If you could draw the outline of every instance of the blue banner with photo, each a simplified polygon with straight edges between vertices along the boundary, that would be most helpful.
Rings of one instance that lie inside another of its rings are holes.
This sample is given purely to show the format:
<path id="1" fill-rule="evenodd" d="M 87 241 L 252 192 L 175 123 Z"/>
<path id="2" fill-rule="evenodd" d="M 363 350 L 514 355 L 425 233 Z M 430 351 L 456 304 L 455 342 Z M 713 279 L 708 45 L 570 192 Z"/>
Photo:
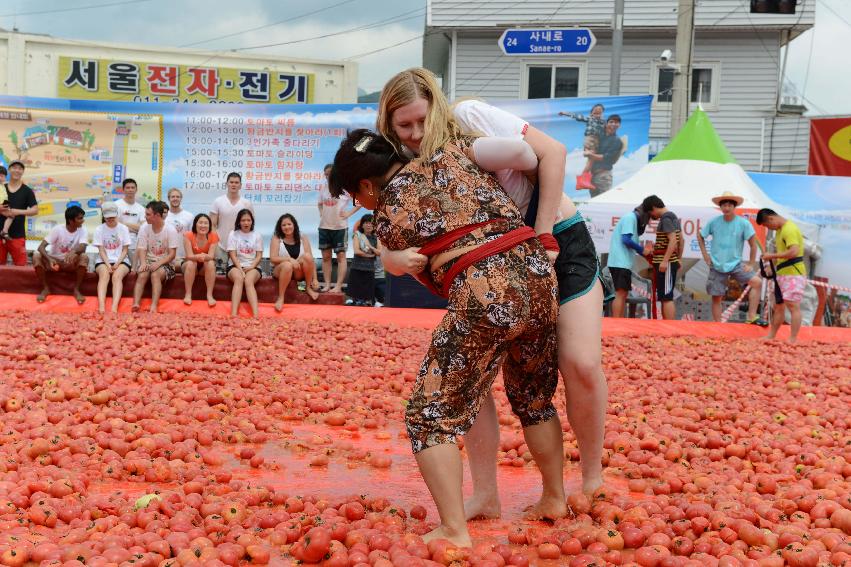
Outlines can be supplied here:
<path id="1" fill-rule="evenodd" d="M 63 210 L 74 203 L 85 208 L 90 234 L 101 220 L 98 209 L 103 199 L 122 199 L 121 181 L 129 177 L 138 181 L 138 202 L 164 198 L 170 187 L 183 192 L 183 208 L 193 213 L 208 212 L 213 199 L 225 193 L 225 182 L 229 171 L 242 174 L 242 195 L 253 202 L 260 231 L 267 243 L 277 218 L 287 211 L 298 218 L 302 231 L 315 243 L 319 218 L 317 202 L 325 181 L 322 168 L 331 161 L 348 129 L 375 126 L 376 104 L 304 105 L 141 103 L 0 96 L 0 164 L 18 160 L 26 165 L 24 181 L 34 189 L 39 203 L 39 216 L 28 218 L 28 237 L 40 240 L 55 224 L 64 222 Z M 504 101 L 493 100 L 493 104 L 518 115 L 543 132 L 561 141 L 567 148 L 565 192 L 576 200 L 588 200 L 592 191 L 604 190 L 630 176 L 647 162 L 651 96 L 645 96 Z"/>

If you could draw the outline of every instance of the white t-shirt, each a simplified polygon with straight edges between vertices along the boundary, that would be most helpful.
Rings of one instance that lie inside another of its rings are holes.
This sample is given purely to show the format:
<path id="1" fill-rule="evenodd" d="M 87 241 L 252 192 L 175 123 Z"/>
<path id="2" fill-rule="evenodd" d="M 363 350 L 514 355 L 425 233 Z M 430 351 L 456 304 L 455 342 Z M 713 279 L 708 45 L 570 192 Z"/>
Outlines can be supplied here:
<path id="1" fill-rule="evenodd" d="M 520 139 L 524 138 L 529 126 L 528 122 L 508 112 L 478 100 L 466 100 L 457 104 L 454 109 L 454 115 L 456 120 L 465 132 L 491 137 L 502 137 Z M 500 184 L 525 216 L 535 187 L 521 171 L 505 169 L 494 172 Z"/>
<path id="2" fill-rule="evenodd" d="M 211 206 L 210 213 L 218 215 L 217 222 L 217 227 L 216 231 L 219 236 L 219 246 L 223 248 L 228 241 L 228 236 L 234 229 L 236 218 L 240 210 L 247 209 L 254 212 L 253 205 L 246 198 L 241 198 L 233 205 L 226 194 L 216 198 Z"/>
<path id="3" fill-rule="evenodd" d="M 110 264 L 114 264 L 118 259 L 124 246 L 129 246 L 131 239 L 129 229 L 125 225 L 118 223 L 115 228 L 110 228 L 107 224 L 102 224 L 96 227 L 92 243 L 94 246 L 103 247 Z M 127 259 L 132 263 L 128 253 Z"/>
<path id="4" fill-rule="evenodd" d="M 179 238 L 176 231 L 172 226 L 165 223 L 159 233 L 155 233 L 151 224 L 145 224 L 139 229 L 138 241 L 137 245 L 139 249 L 146 249 L 146 259 L 148 263 L 156 262 L 166 257 L 169 253 L 169 249 L 177 249 L 179 242 Z"/>
<path id="5" fill-rule="evenodd" d="M 229 235 L 227 241 L 227 252 L 236 251 L 237 257 L 240 267 L 246 267 L 253 263 L 256 257 L 257 252 L 263 250 L 263 244 L 262 237 L 258 231 L 244 232 L 241 230 L 233 230 Z"/>
<path id="6" fill-rule="evenodd" d="M 336 230 L 346 229 L 348 226 L 348 220 L 340 217 L 340 212 L 345 209 L 351 199 L 348 194 L 344 194 L 339 198 L 334 198 L 330 193 L 326 185 L 320 190 L 319 201 L 322 205 L 320 213 L 320 219 L 319 228 L 323 229 Z"/>
<path id="7" fill-rule="evenodd" d="M 145 220 L 145 207 L 138 203 L 128 204 L 123 198 L 115 201 L 119 214 L 118 219 L 120 223 L 128 223 L 141 225 Z M 131 241 L 130 246 L 130 250 L 134 250 L 137 246 L 138 234 L 130 230 L 130 235 Z"/>
<path id="8" fill-rule="evenodd" d="M 180 213 L 175 214 L 169 210 L 165 218 L 165 223 L 173 227 L 179 235 L 176 259 L 183 259 L 185 256 L 183 240 L 183 236 L 184 232 L 191 230 L 192 224 L 194 220 L 194 215 L 183 208 Z"/>
<path id="9" fill-rule="evenodd" d="M 66 226 L 62 225 L 57 225 L 51 229 L 46 239 L 48 244 L 45 250 L 48 257 L 58 261 L 63 260 L 65 256 L 80 244 L 87 242 L 87 230 L 82 226 L 72 233 L 67 230 Z"/>

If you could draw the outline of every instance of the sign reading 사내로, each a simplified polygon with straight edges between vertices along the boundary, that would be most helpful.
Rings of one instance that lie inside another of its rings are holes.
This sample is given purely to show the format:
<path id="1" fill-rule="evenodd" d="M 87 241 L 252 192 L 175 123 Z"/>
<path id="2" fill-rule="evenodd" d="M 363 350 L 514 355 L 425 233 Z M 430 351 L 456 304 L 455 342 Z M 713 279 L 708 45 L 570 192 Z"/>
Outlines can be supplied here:
<path id="1" fill-rule="evenodd" d="M 244 70 L 229 68 L 81 58 L 62 56 L 59 62 L 58 97 L 89 100 L 93 99 L 138 102 L 255 103 L 290 104 L 313 103 L 314 75 L 281 71 L 259 70 Z"/>
<path id="2" fill-rule="evenodd" d="M 571 54 L 580 55 L 589 53 L 596 43 L 596 38 L 591 30 L 586 28 L 576 28 L 556 29 L 545 28 L 541 29 L 506 29 L 497 42 L 505 55 L 525 56 Z"/>

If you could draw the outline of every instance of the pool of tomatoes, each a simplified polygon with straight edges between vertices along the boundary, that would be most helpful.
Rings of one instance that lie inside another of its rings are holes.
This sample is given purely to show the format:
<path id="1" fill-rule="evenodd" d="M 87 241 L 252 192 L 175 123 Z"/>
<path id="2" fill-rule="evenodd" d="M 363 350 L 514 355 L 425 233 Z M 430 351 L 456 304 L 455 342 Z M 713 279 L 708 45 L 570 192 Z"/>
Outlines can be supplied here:
<path id="1" fill-rule="evenodd" d="M 795 345 L 744 340 L 696 338 L 621 337 L 604 339 L 604 365 L 610 390 L 604 447 L 605 485 L 589 498 L 578 492 L 578 446 L 562 410 L 570 515 L 551 524 L 522 520 L 522 508 L 536 499 L 538 475 L 498 380 L 495 389 L 501 429 L 499 460 L 504 519 L 470 522 L 475 547 L 461 550 L 443 541 L 424 543 L 420 536 L 435 527 L 437 516 L 412 457 L 402 424 L 405 404 L 430 335 L 427 330 L 335 321 L 235 320 L 197 315 L 115 316 L 11 312 L 0 321 L 0 565 L 155 567 L 315 564 L 334 566 L 527 565 L 752 566 L 851 566 L 851 345 L 810 343 Z"/>

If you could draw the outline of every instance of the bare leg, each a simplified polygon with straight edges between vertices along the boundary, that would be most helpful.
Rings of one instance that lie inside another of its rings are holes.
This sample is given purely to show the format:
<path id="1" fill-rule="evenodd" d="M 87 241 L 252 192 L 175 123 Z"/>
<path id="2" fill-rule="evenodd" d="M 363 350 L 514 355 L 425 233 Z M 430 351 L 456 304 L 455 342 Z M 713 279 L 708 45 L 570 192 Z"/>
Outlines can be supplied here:
<path id="1" fill-rule="evenodd" d="M 304 257 L 299 261 L 304 277 L 306 288 L 306 292 L 312 300 L 318 299 L 318 294 L 316 290 L 316 273 L 315 261 L 311 258 Z"/>
<path id="2" fill-rule="evenodd" d="M 545 518 L 554 520 L 566 516 L 567 510 L 563 482 L 564 454 L 561 425 L 558 415 L 546 422 L 524 428 L 524 436 L 527 445 L 538 467 L 542 477 L 542 495 L 538 503 L 533 506 L 527 517 L 535 519 Z"/>
<path id="3" fill-rule="evenodd" d="M 337 265 L 338 269 L 336 285 L 331 291 L 342 293 L 342 286 L 345 281 L 347 266 L 346 252 L 342 251 L 337 253 Z"/>
<path id="4" fill-rule="evenodd" d="M 212 307 L 216 305 L 216 301 L 213 295 L 216 281 L 216 267 L 215 260 L 209 260 L 204 263 L 204 276 L 206 288 L 207 300 L 209 306 Z"/>
<path id="5" fill-rule="evenodd" d="M 623 318 L 624 316 L 628 293 L 628 290 L 615 290 L 615 297 L 612 303 L 612 318 Z"/>
<path id="6" fill-rule="evenodd" d="M 760 299 L 762 282 L 759 276 L 753 278 L 749 281 L 750 289 L 748 297 L 749 306 L 748 307 L 747 320 L 750 321 L 756 318 Z"/>
<path id="7" fill-rule="evenodd" d="M 112 289 L 113 293 L 112 310 L 113 314 L 118 312 L 121 297 L 123 292 L 123 278 L 130 272 L 126 265 L 122 264 L 115 268 L 112 275 Z"/>
<path id="8" fill-rule="evenodd" d="M 434 539 L 445 538 L 457 546 L 470 547 L 472 543 L 468 532 L 464 513 L 462 489 L 463 467 L 459 450 L 454 444 L 442 444 L 425 449 L 415 455 L 419 468 L 438 510 L 442 525 L 422 537 L 427 542 Z"/>
<path id="9" fill-rule="evenodd" d="M 602 320 L 600 313 L 602 302 L 602 287 L 598 284 L 590 292 L 565 304 L 560 307 L 558 323 L 559 357 L 559 368 L 564 381 L 567 400 L 566 409 L 569 422 L 577 438 L 583 481 L 583 492 L 590 494 L 602 485 L 602 454 L 608 389 L 601 363 L 601 346 Z"/>
<path id="10" fill-rule="evenodd" d="M 159 268 L 151 274 L 151 288 L 152 302 L 150 308 L 150 313 L 157 313 L 158 308 L 158 304 L 161 294 L 164 277 L 165 275 L 164 268 Z"/>
<path id="11" fill-rule="evenodd" d="M 97 292 L 98 312 L 102 314 L 106 311 L 105 304 L 106 294 L 110 279 L 110 274 L 106 264 L 101 264 L 96 267 L 96 272 L 98 276 Z"/>
<path id="12" fill-rule="evenodd" d="M 46 270 L 44 266 L 45 259 L 37 250 L 33 254 L 33 263 L 36 274 L 43 288 L 37 297 L 39 303 L 44 302 L 46 298 L 51 292 L 46 279 Z"/>
<path id="13" fill-rule="evenodd" d="M 802 316 L 799 303 L 786 302 L 791 315 L 791 331 L 789 339 L 789 342 L 793 343 L 797 341 L 797 337 L 802 323 Z"/>
<path id="14" fill-rule="evenodd" d="M 673 301 L 662 301 L 662 311 L 663 319 L 668 320 L 675 320 L 676 316 L 676 310 L 675 305 Z"/>
<path id="15" fill-rule="evenodd" d="M 145 285 L 146 285 L 150 276 L 149 270 L 144 272 L 138 272 L 133 295 L 133 309 L 137 311 L 139 309 Z"/>
<path id="16" fill-rule="evenodd" d="M 711 309 L 713 321 L 717 322 L 721 322 L 722 312 L 722 296 L 712 296 L 712 302 Z"/>
<path id="17" fill-rule="evenodd" d="M 285 300 L 285 292 L 292 278 L 293 268 L 292 270 L 292 265 L 287 259 L 278 264 L 273 271 L 273 276 L 278 279 L 278 293 L 275 304 L 275 310 L 279 312 L 282 311 Z"/>
<path id="18" fill-rule="evenodd" d="M 85 301 L 85 296 L 82 294 L 81 289 L 82 283 L 88 271 L 88 256 L 84 253 L 79 256 L 76 272 L 75 286 L 73 292 L 78 304 L 82 305 Z"/>
<path id="19" fill-rule="evenodd" d="M 325 249 L 321 250 L 322 256 L 323 285 L 319 291 L 326 292 L 331 289 L 332 261 L 332 249 Z"/>
<path id="20" fill-rule="evenodd" d="M 499 426 L 497 413 L 492 393 L 490 393 L 484 398 L 479 412 L 473 425 L 464 437 L 464 446 L 467 451 L 473 486 L 473 494 L 464 504 L 466 519 L 483 518 L 499 518 L 501 514 L 501 507 L 497 485 L 497 473 L 496 456 L 499 446 Z"/>
<path id="21" fill-rule="evenodd" d="M 189 260 L 183 262 L 182 269 L 184 280 L 185 293 L 183 301 L 186 305 L 191 305 L 192 301 L 192 291 L 197 272 L 197 262 Z"/>
<path id="22" fill-rule="evenodd" d="M 261 273 L 257 270 L 250 270 L 245 277 L 245 292 L 246 298 L 252 311 L 252 314 L 255 319 L 259 317 L 259 309 L 257 291 L 256 293 L 255 284 L 261 277 Z"/>
<path id="23" fill-rule="evenodd" d="M 774 339 L 783 323 L 785 318 L 785 308 L 786 302 L 781 304 L 775 304 L 772 315 L 770 330 L 768 334 L 765 338 L 768 340 Z"/>
<path id="24" fill-rule="evenodd" d="M 241 300 L 245 277 L 242 271 L 238 267 L 233 267 L 228 272 L 228 278 L 233 282 L 231 298 L 231 313 L 232 317 L 237 317 L 239 305 Z"/>

